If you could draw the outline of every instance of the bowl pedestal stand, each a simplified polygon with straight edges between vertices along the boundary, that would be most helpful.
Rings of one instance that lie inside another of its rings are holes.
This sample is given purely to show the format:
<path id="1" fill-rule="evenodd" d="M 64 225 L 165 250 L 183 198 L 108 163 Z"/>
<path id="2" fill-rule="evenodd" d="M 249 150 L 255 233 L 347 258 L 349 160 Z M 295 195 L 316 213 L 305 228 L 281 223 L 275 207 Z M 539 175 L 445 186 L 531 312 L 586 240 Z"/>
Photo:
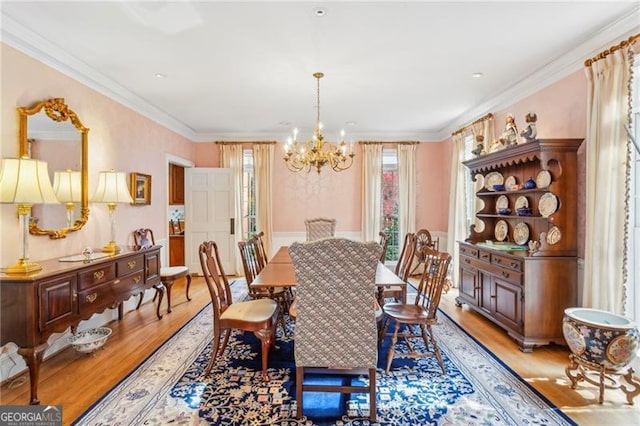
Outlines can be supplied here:
<path id="1" fill-rule="evenodd" d="M 633 377 L 634 369 L 630 367 L 625 367 L 618 369 L 610 369 L 601 364 L 597 364 L 586 361 L 573 354 L 569 354 L 570 365 L 564 370 L 571 382 L 571 389 L 576 389 L 577 383 L 583 380 L 599 387 L 599 398 L 598 403 L 602 405 L 604 398 L 604 389 L 621 389 L 626 395 L 627 402 L 633 406 L 633 400 L 640 392 L 640 382 L 635 381 Z M 622 383 L 623 378 L 627 383 Z M 576 370 L 576 374 L 571 373 Z"/>

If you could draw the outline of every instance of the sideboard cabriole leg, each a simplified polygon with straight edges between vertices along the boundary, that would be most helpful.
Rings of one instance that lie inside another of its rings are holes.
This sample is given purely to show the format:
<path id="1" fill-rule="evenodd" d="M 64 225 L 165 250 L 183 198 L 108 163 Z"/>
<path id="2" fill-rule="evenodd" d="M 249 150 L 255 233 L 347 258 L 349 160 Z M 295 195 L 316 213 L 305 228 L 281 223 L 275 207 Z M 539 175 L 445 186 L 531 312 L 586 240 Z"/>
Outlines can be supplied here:
<path id="1" fill-rule="evenodd" d="M 42 361 L 45 350 L 49 347 L 48 342 L 35 347 L 19 348 L 17 352 L 22 356 L 28 366 L 30 382 L 30 405 L 36 405 L 41 404 L 37 395 L 38 389 L 39 375 L 40 365 Z"/>

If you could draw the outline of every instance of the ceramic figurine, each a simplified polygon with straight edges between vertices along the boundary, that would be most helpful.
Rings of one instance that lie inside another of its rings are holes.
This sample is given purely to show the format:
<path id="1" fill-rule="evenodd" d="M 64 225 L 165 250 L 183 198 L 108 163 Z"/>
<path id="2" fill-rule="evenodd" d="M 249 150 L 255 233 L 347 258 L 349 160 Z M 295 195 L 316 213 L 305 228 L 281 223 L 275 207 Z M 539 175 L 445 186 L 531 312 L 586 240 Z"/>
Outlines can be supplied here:
<path id="1" fill-rule="evenodd" d="M 531 142 L 537 140 L 537 131 L 536 127 L 537 115 L 531 112 L 526 115 L 525 120 L 526 118 L 527 125 L 524 130 L 519 135 L 524 138 L 526 142 Z"/>
<path id="2" fill-rule="evenodd" d="M 501 137 L 504 141 L 504 145 L 506 146 L 517 145 L 517 139 L 518 133 L 513 114 L 508 114 L 506 119 L 506 123 L 505 128 Z"/>

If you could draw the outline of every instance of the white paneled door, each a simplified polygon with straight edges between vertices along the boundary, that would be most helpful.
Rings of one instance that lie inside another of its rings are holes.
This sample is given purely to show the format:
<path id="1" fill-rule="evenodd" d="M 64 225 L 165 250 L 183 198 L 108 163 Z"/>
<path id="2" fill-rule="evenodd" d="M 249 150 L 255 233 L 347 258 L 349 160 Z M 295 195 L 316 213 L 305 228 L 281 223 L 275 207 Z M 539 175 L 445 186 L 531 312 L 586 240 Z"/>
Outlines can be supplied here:
<path id="1" fill-rule="evenodd" d="M 185 220 L 186 224 L 185 235 L 185 253 L 186 263 L 190 270 L 202 275 L 202 271 L 198 254 L 198 248 L 202 242 L 212 240 L 217 243 L 225 273 L 232 273 L 235 269 L 235 247 L 233 231 L 234 213 L 234 188 L 231 169 L 221 168 L 185 168 Z"/>

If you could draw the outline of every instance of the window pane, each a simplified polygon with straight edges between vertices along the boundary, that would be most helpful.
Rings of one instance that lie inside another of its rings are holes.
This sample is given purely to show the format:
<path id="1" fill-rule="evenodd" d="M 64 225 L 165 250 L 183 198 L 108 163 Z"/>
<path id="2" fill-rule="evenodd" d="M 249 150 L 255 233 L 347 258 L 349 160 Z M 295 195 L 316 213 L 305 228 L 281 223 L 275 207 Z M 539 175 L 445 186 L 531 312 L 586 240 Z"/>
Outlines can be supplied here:
<path id="1" fill-rule="evenodd" d="M 385 260 L 390 261 L 398 260 L 400 246 L 399 242 L 398 215 L 398 199 L 399 195 L 398 186 L 398 166 L 397 149 L 383 148 L 382 158 L 383 166 L 381 191 L 382 189 L 382 207 L 381 220 L 382 232 L 386 233 L 389 237 L 389 241 Z"/>
<path id="2" fill-rule="evenodd" d="M 243 149 L 243 160 L 242 199 L 243 203 L 242 212 L 242 224 L 246 239 L 250 238 L 256 231 L 255 204 L 255 183 L 254 174 L 253 153 L 252 149 Z"/>

